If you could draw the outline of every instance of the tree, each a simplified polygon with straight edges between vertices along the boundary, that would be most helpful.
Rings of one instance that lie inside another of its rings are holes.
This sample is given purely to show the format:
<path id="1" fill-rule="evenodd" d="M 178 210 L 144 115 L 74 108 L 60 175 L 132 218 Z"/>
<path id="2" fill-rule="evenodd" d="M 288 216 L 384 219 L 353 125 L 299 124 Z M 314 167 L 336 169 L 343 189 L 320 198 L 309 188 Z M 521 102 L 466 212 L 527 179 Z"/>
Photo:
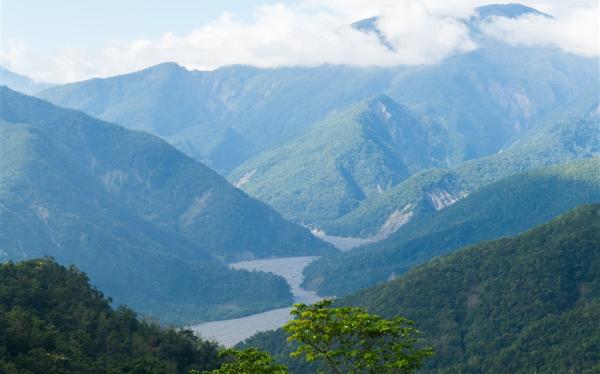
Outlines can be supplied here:
<path id="1" fill-rule="evenodd" d="M 296 304 L 291 313 L 295 318 L 287 323 L 284 327 L 289 336 L 288 341 L 297 343 L 299 348 L 291 354 L 296 357 L 304 355 L 307 361 L 324 360 L 332 373 L 410 373 L 422 366 L 423 360 L 433 354 L 431 348 L 415 349 L 419 333 L 413 326 L 413 322 L 399 316 L 389 320 L 368 313 L 362 309 L 352 307 L 332 308 L 331 300 L 323 300 L 312 305 Z"/>
<path id="2" fill-rule="evenodd" d="M 283 365 L 277 364 L 269 354 L 256 348 L 250 348 L 242 351 L 231 349 L 224 350 L 219 353 L 219 357 L 225 360 L 220 368 L 206 373 L 209 374 L 288 374 L 288 369 Z M 198 371 L 191 371 L 190 374 L 198 374 Z"/>

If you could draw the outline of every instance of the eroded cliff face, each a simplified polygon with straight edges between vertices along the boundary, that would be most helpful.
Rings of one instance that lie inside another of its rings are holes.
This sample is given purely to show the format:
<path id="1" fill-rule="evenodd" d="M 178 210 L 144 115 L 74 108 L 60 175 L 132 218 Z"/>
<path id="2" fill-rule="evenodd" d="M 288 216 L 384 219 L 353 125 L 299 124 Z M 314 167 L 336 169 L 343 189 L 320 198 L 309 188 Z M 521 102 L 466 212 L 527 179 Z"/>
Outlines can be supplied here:
<path id="1" fill-rule="evenodd" d="M 468 193 L 463 191 L 459 191 L 454 188 L 450 186 L 440 186 L 433 188 L 427 192 L 426 197 L 431 206 L 436 210 L 441 210 L 455 203 L 468 195 Z"/>

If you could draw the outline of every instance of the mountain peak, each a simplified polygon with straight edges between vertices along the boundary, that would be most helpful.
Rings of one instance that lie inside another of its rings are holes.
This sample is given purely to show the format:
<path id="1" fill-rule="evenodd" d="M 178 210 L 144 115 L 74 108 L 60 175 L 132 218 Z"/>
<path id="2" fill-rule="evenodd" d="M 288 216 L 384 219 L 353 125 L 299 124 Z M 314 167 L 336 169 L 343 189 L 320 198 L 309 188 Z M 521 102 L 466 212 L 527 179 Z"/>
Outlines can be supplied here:
<path id="1" fill-rule="evenodd" d="M 151 73 L 172 73 L 180 71 L 187 71 L 185 72 L 189 71 L 184 67 L 175 62 L 164 62 L 159 64 L 151 66 L 147 68 L 140 71 L 140 72 Z"/>
<path id="2" fill-rule="evenodd" d="M 366 101 L 367 105 L 380 104 L 389 105 L 387 104 L 395 105 L 400 105 L 391 98 L 385 94 L 378 94 L 367 100 Z"/>
<path id="3" fill-rule="evenodd" d="M 1 66 L 0 67 L 0 85 L 6 86 L 21 92 L 31 95 L 35 94 L 43 90 L 52 86 L 53 85 L 45 82 L 37 81 L 26 76 L 19 74 L 13 72 Z"/>
<path id="4" fill-rule="evenodd" d="M 390 50 L 392 51 L 395 50 L 394 46 L 388 40 L 378 27 L 377 23 L 381 16 L 374 16 L 369 18 L 368 18 L 352 23 L 351 26 L 355 29 L 362 32 L 367 33 L 374 33 L 378 38 L 380 43 Z"/>
<path id="5" fill-rule="evenodd" d="M 408 117 L 413 117 L 408 108 L 394 100 L 386 94 L 379 94 L 366 101 L 365 102 L 367 110 L 371 112 L 375 112 L 384 116 L 387 120 L 392 117 L 398 117 L 406 119 L 408 115 Z"/>
<path id="6" fill-rule="evenodd" d="M 551 18 L 553 17 L 545 13 L 541 12 L 534 8 L 517 3 L 509 3 L 505 4 L 490 4 L 478 7 L 475 10 L 476 16 L 481 20 L 485 20 L 491 17 L 501 17 L 514 19 L 529 15 L 541 16 Z"/>

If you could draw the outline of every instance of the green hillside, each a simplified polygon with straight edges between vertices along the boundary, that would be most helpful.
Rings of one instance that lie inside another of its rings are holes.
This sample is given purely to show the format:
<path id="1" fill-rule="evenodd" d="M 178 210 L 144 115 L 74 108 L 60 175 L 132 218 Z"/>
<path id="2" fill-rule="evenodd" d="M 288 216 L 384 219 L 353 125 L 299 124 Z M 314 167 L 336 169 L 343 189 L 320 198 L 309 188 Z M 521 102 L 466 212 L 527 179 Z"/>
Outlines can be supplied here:
<path id="1" fill-rule="evenodd" d="M 441 209 L 484 186 L 508 176 L 545 166 L 567 162 L 600 154 L 600 118 L 597 109 L 598 99 L 595 91 L 583 94 L 575 100 L 558 107 L 552 113 L 549 118 L 536 127 L 526 132 L 521 139 L 506 149 L 494 155 L 461 163 L 445 169 L 435 168 L 416 173 L 384 193 L 365 200 L 353 211 L 344 216 L 321 225 L 328 234 L 345 236 L 366 237 L 374 235 L 400 212 L 413 216 Z"/>
<path id="2" fill-rule="evenodd" d="M 261 150 L 294 134 L 326 116 L 333 110 L 344 107 L 381 92 L 383 82 L 381 69 L 363 69 L 351 67 L 336 67 L 261 69 L 247 66 L 230 66 L 211 71 L 189 71 L 174 63 L 165 63 L 133 73 L 104 79 L 96 79 L 64 85 L 40 93 L 39 97 L 65 107 L 82 110 L 93 116 L 134 129 L 142 129 L 164 138 L 188 154 L 220 171 L 227 172 Z"/>
<path id="3" fill-rule="evenodd" d="M 12 123 L 24 123 L 32 125 L 63 148 L 73 167 L 81 168 L 81 173 L 95 179 L 96 185 L 145 220 L 170 231 L 177 233 L 210 250 L 214 255 L 228 259 L 297 255 L 322 254 L 332 250 L 330 246 L 316 239 L 305 229 L 284 220 L 270 207 L 251 198 L 232 186 L 215 172 L 179 152 L 160 139 L 142 132 L 132 131 L 91 118 L 80 112 L 62 109 L 37 99 L 21 95 L 5 88 L 0 92 L 2 105 L 0 119 Z"/>
<path id="4" fill-rule="evenodd" d="M 343 295 L 388 280 L 405 272 L 410 268 L 434 257 L 466 245 L 510 235 L 516 235 L 578 205 L 600 202 L 600 157 L 538 170 L 506 178 L 475 191 L 466 198 L 440 211 L 418 215 L 386 240 L 334 256 L 323 257 L 305 268 L 305 285 L 319 291 L 323 295 Z"/>
<path id="5" fill-rule="evenodd" d="M 165 323 L 182 323 L 218 318 L 224 315 L 235 316 L 289 304 L 293 300 L 284 279 L 261 273 L 252 273 L 230 270 L 211 256 L 207 249 L 149 223 L 130 212 L 112 198 L 91 178 L 72 165 L 70 154 L 47 138 L 46 134 L 28 125 L 17 125 L 0 122 L 1 176 L 0 181 L 0 248 L 1 260 L 22 260 L 51 254 L 62 264 L 75 264 L 90 274 L 96 286 L 112 295 L 117 303 L 124 303 Z"/>
<path id="6" fill-rule="evenodd" d="M 188 369 L 209 370 L 219 366 L 216 344 L 200 340 L 188 332 L 171 329 L 162 329 L 156 325 L 136 319 L 136 312 L 126 308 L 111 309 L 109 298 L 90 286 L 87 276 L 73 267 L 66 268 L 49 259 L 36 259 L 14 264 L 10 262 L 0 265 L 0 372 L 8 374 L 49 373 L 188 373 Z"/>
<path id="7" fill-rule="evenodd" d="M 270 274 L 231 270 L 218 260 L 327 253 L 334 250 L 313 237 L 307 230 L 283 220 L 275 211 L 231 186 L 213 171 L 181 154 L 163 141 L 145 133 L 132 131 L 94 119 L 79 112 L 61 109 L 42 101 L 1 88 L 0 129 L 0 260 L 20 260 L 48 255 L 54 256 L 60 263 L 76 265 L 91 276 L 97 286 L 114 297 L 116 302 L 129 304 L 141 313 L 159 318 L 162 322 L 185 323 L 241 315 L 291 304 L 292 296 L 284 279 Z"/>
<path id="8" fill-rule="evenodd" d="M 413 173 L 434 164 L 436 160 L 431 156 L 428 147 L 429 130 L 404 108 L 385 96 L 378 96 L 310 127 L 307 131 L 265 151 L 236 169 L 229 178 L 251 195 L 268 203 L 288 218 L 313 224 L 336 218 L 355 209 L 360 201 L 389 189 Z"/>
<path id="9" fill-rule="evenodd" d="M 600 369 L 600 332 L 596 327 L 600 322 L 600 205 L 580 207 L 547 224 L 536 228 L 518 237 L 481 244 L 435 260 L 411 272 L 401 279 L 349 297 L 344 303 L 366 307 L 371 311 L 386 316 L 398 314 L 414 319 L 437 354 L 428 364 L 432 372 L 442 368 L 448 372 L 481 370 L 485 372 L 591 372 Z"/>
<path id="10" fill-rule="evenodd" d="M 448 156 L 447 162 L 451 164 L 492 154 L 516 139 L 556 106 L 569 101 L 587 89 L 597 88 L 598 72 L 596 59 L 579 57 L 556 49 L 512 46 L 487 40 L 478 40 L 480 48 L 448 58 L 438 64 L 408 67 L 372 68 L 326 65 L 314 67 L 290 67 L 263 69 L 245 66 L 229 66 L 210 71 L 189 71 L 173 63 L 162 64 L 134 73 L 103 79 L 96 79 L 50 88 L 38 96 L 61 106 L 82 110 L 93 116 L 131 128 L 147 130 L 166 139 L 184 151 L 225 174 L 259 152 L 302 132 L 313 124 L 376 95 L 385 94 L 421 116 L 425 116 L 452 135 L 444 139 L 452 141 L 447 150 L 443 141 L 434 146 Z"/>
<path id="11" fill-rule="evenodd" d="M 522 373 L 594 373 L 600 369 L 600 295 L 600 205 L 580 206 L 546 224 L 537 227 L 519 236 L 478 244 L 435 259 L 412 270 L 398 279 L 341 299 L 338 304 L 363 307 L 386 318 L 400 315 L 413 320 L 423 333 L 422 341 L 433 346 L 435 355 L 427 361 L 423 373 L 499 372 Z M 245 342 L 244 346 L 257 346 L 272 352 L 279 361 L 288 363 L 294 374 L 312 373 L 315 369 L 289 357 L 290 348 L 287 344 L 282 330 L 258 334 Z"/>

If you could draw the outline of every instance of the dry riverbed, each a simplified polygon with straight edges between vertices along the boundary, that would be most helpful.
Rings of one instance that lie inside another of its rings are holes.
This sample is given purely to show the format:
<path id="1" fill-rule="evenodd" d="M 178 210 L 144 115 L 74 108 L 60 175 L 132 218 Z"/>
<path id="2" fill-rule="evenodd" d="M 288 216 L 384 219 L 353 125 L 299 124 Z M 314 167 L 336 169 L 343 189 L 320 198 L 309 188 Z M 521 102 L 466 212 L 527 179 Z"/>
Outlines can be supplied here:
<path id="1" fill-rule="evenodd" d="M 291 307 L 268 311 L 240 318 L 209 322 L 193 326 L 190 328 L 206 339 L 214 340 L 227 347 L 231 347 L 258 332 L 271 330 L 279 328 L 289 320 Z M 315 292 L 305 290 L 300 286 L 303 280 L 302 272 L 304 268 L 319 257 L 309 256 L 303 257 L 293 257 L 273 259 L 266 259 L 234 263 L 229 266 L 233 268 L 269 272 L 282 276 L 286 279 L 294 296 L 295 302 L 312 303 L 320 299 Z"/>

